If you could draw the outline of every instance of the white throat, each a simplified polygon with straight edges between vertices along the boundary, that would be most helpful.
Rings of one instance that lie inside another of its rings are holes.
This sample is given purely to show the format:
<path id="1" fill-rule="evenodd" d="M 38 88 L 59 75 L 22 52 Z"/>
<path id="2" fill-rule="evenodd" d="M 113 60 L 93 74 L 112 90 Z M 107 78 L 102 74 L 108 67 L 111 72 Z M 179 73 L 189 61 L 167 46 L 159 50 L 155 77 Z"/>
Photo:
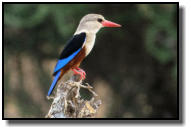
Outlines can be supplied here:
<path id="1" fill-rule="evenodd" d="M 86 51 L 86 56 L 90 53 L 95 43 L 96 34 L 94 34 L 88 33 L 90 34 L 86 33 L 87 37 L 86 36 L 86 40 L 83 47 L 85 47 Z"/>

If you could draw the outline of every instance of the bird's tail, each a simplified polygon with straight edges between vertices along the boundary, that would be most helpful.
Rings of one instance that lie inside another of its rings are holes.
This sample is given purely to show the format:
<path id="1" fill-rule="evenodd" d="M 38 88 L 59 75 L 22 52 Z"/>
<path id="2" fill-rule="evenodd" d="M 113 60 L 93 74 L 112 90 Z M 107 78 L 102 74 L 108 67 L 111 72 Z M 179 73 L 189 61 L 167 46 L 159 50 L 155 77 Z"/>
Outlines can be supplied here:
<path id="1" fill-rule="evenodd" d="M 58 73 L 56 74 L 52 83 L 48 92 L 48 95 L 49 97 L 52 92 L 57 83 L 61 73 L 61 71 L 58 71 L 60 72 L 56 72 Z"/>

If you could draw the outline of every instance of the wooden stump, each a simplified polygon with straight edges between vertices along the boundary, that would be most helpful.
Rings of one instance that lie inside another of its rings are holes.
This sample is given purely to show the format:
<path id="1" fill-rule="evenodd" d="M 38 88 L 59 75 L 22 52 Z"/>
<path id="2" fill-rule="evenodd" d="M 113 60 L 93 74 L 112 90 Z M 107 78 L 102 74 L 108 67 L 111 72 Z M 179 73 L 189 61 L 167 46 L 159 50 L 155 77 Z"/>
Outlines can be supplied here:
<path id="1" fill-rule="evenodd" d="M 84 86 L 82 83 L 82 80 L 80 80 L 79 75 L 73 75 L 69 81 L 63 82 L 60 83 L 57 88 L 55 97 L 46 97 L 49 99 L 53 99 L 53 101 L 47 115 L 46 114 L 46 118 L 90 118 L 95 117 L 95 115 L 99 108 L 101 104 L 101 100 L 95 100 L 97 96 L 97 94 L 92 90 L 93 88 L 87 82 Z M 86 100 L 82 98 L 81 99 L 80 90 L 82 88 L 88 89 L 92 94 L 93 94 L 90 100 Z"/>

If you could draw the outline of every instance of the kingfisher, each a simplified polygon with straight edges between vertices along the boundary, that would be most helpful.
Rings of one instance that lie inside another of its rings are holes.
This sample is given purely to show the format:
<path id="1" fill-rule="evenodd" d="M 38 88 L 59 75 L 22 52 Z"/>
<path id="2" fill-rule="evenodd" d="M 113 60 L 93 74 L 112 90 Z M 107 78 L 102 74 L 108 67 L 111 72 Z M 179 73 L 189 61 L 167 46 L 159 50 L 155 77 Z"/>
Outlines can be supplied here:
<path id="1" fill-rule="evenodd" d="M 85 79 L 86 75 L 85 71 L 79 67 L 82 61 L 91 51 L 94 45 L 96 37 L 96 33 L 103 27 L 120 27 L 122 26 L 118 24 L 107 20 L 101 15 L 99 14 L 86 14 L 81 20 L 77 28 L 77 29 L 72 37 L 67 43 L 65 47 L 61 53 L 56 65 L 54 69 L 53 75 L 54 77 L 53 81 L 48 92 L 48 96 L 50 96 L 57 83 L 65 73 L 71 70 L 74 72 L 74 75 L 80 75 L 80 79 L 83 80 Z"/>

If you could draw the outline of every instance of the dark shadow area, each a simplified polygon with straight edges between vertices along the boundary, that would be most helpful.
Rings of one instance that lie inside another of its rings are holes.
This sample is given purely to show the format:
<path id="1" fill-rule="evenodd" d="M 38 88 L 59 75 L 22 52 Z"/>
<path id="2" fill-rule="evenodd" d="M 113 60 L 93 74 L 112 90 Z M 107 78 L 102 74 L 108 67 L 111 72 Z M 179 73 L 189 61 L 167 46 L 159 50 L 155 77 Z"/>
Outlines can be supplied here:
<path id="1" fill-rule="evenodd" d="M 135 125 L 135 124 L 138 125 L 154 125 L 158 124 L 163 125 L 169 125 L 184 124 L 179 120 L 10 120 L 6 123 L 11 126 L 22 125 L 40 125 L 38 126 L 45 125 L 72 125 L 104 125 L 102 126 L 109 125 L 132 125 L 130 124 Z"/>
<path id="2" fill-rule="evenodd" d="M 185 60 L 184 56 L 185 52 L 183 51 L 185 51 L 184 46 L 184 30 L 185 32 L 184 22 L 185 18 L 184 17 L 185 13 L 184 12 L 184 7 L 180 7 L 179 10 L 179 78 L 178 76 L 179 80 L 179 118 L 182 124 L 183 122 L 184 124 L 185 116 L 185 108 L 184 104 L 185 106 L 184 98 L 185 100 L 184 85 L 184 71 L 185 63 L 184 58 Z"/>

